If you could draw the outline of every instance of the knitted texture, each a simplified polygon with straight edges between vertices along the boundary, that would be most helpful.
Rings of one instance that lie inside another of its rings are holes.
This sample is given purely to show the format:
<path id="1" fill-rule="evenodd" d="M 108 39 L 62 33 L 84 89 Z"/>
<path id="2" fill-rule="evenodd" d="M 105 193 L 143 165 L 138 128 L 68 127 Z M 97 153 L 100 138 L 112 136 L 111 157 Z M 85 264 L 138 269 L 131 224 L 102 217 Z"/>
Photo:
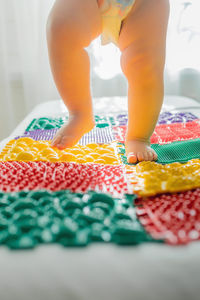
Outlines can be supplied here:
<path id="1" fill-rule="evenodd" d="M 182 141 L 200 138 L 200 120 L 184 123 L 174 123 L 170 124 L 158 125 L 156 126 L 152 136 L 151 137 L 151 144 L 164 144 L 173 142 L 178 141 Z M 125 142 L 125 136 L 127 127 L 125 126 L 114 126 L 113 129 L 113 134 L 115 139 L 120 142 L 123 143 Z"/>
<path id="2" fill-rule="evenodd" d="M 136 202 L 138 206 L 137 211 L 137 215 L 139 218 L 141 223 L 150 234 L 156 239 L 164 239 L 167 243 L 172 244 L 186 244 L 191 241 L 200 240 L 200 227 L 199 223 L 200 207 L 200 189 L 195 189 L 197 190 L 193 190 L 172 195 L 166 194 L 159 196 L 137 200 Z"/>
<path id="3" fill-rule="evenodd" d="M 158 158 L 157 163 L 166 164 L 172 163 L 175 162 L 186 162 L 192 159 L 200 158 L 200 138 L 193 140 L 188 140 L 179 142 L 175 142 L 168 144 L 161 145 L 157 144 L 152 144 L 150 148 L 154 149 L 158 156 Z M 119 144 L 118 150 L 120 155 L 121 155 L 121 159 L 124 164 L 128 164 L 127 161 L 127 157 L 126 157 L 124 144 Z"/>
<path id="4" fill-rule="evenodd" d="M 0 162 L 0 190 L 6 192 L 17 192 L 23 190 L 34 190 L 45 189 L 53 191 L 56 191 L 64 189 L 68 189 L 74 192 L 85 192 L 89 190 L 108 192 L 116 196 L 121 196 L 128 191 L 127 184 L 125 178 L 125 171 L 122 166 L 116 166 L 88 163 L 90 164 L 62 163 L 38 162 Z"/>
<path id="5" fill-rule="evenodd" d="M 110 127 L 100 128 L 96 127 L 87 133 L 80 139 L 79 144 L 82 145 L 86 145 L 91 143 L 106 144 L 110 143 L 114 141 L 113 135 Z M 58 130 L 58 128 L 54 128 L 54 129 L 47 130 L 43 130 L 39 129 L 31 131 L 27 131 L 22 135 L 15 138 L 18 139 L 24 137 L 29 137 L 37 141 L 40 140 L 52 140 Z"/>
<path id="6" fill-rule="evenodd" d="M 84 194 L 73 194 L 68 191 L 49 192 L 50 191 L 34 191 L 30 192 L 24 191 L 17 193 L 0 193 L 0 243 L 14 249 L 26 249 L 33 248 L 40 244 L 48 243 L 56 243 L 67 247 L 72 246 L 85 246 L 92 242 L 100 242 L 135 245 L 145 241 L 151 241 L 153 240 L 144 230 L 137 219 L 133 203 L 134 196 L 128 196 L 121 198 L 114 198 L 105 194 L 91 192 Z"/>

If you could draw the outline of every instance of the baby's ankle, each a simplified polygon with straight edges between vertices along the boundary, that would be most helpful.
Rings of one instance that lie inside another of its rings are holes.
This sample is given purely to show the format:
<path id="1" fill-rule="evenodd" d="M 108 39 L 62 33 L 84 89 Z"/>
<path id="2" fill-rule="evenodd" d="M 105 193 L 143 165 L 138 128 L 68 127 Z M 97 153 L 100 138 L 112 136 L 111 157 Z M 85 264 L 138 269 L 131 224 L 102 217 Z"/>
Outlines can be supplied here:
<path id="1" fill-rule="evenodd" d="M 93 129 L 95 125 L 95 121 L 94 116 L 92 112 L 72 111 L 74 112 L 69 112 L 69 121 L 71 124 L 76 123 L 82 123 L 82 127 L 86 129 L 87 130 L 91 130 Z"/>
<path id="2" fill-rule="evenodd" d="M 145 144 L 150 145 L 150 137 L 149 139 L 147 138 L 139 138 L 132 135 L 128 135 L 127 133 L 126 138 L 126 142 L 136 142 Z"/>
<path id="3" fill-rule="evenodd" d="M 88 119 L 86 118 L 90 119 L 94 119 L 94 116 L 92 111 L 85 111 L 79 110 L 81 111 L 69 111 L 69 118 L 75 118 Z"/>

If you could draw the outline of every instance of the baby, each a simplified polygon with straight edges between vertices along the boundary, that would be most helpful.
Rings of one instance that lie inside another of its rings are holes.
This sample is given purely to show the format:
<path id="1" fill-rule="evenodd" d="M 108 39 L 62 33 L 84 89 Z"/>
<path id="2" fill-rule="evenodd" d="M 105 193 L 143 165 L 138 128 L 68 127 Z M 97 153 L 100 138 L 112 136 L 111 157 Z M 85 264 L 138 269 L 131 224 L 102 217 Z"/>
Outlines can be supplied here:
<path id="1" fill-rule="evenodd" d="M 90 86 L 90 64 L 89 57 L 85 48 L 89 46 L 92 41 L 102 33 L 102 45 L 111 42 L 115 43 L 121 52 L 121 68 L 128 81 L 128 122 L 125 145 L 128 162 L 133 163 L 140 161 L 151 161 L 157 159 L 157 154 L 150 147 L 150 138 L 153 132 L 162 106 L 164 90 L 163 75 L 165 60 L 166 36 L 169 12 L 169 0 L 56 0 L 48 18 L 47 27 L 47 39 L 50 63 L 56 85 L 61 96 L 69 111 L 69 121 L 56 133 L 51 145 L 61 149 L 74 146 L 84 134 L 90 131 L 95 125 L 93 114 Z"/>

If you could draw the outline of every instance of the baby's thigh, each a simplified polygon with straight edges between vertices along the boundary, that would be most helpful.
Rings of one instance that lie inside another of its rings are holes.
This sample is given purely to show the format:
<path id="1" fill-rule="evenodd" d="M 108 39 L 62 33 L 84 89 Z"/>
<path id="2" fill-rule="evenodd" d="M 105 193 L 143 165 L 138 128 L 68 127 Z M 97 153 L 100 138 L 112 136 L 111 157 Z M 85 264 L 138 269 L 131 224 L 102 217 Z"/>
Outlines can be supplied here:
<path id="1" fill-rule="evenodd" d="M 69 38 L 70 38 L 72 42 L 80 41 L 86 48 L 94 38 L 101 34 L 101 17 L 98 5 L 97 0 L 56 0 L 54 5 L 50 13 L 48 20 L 47 27 L 54 33 L 62 38 L 63 34 Z"/>
<path id="2" fill-rule="evenodd" d="M 130 45 L 135 45 L 135 49 L 138 46 L 139 51 L 152 48 L 158 48 L 164 46 L 165 42 L 167 25 L 168 21 L 169 11 L 169 0 L 136 0 L 136 3 L 133 7 L 132 11 L 129 15 L 123 22 L 122 30 L 119 39 L 119 46 L 122 51 Z"/>
<path id="3" fill-rule="evenodd" d="M 128 17 L 124 20 L 121 33 L 119 39 L 119 47 L 122 52 L 121 60 L 121 64 L 123 71 L 124 69 L 127 73 L 127 69 L 133 70 L 145 68 L 146 69 L 151 64 L 152 67 L 156 66 L 156 70 L 158 69 L 162 71 L 164 65 L 165 59 L 166 37 L 167 27 L 169 12 L 169 0 L 136 0 L 136 3 Z"/>

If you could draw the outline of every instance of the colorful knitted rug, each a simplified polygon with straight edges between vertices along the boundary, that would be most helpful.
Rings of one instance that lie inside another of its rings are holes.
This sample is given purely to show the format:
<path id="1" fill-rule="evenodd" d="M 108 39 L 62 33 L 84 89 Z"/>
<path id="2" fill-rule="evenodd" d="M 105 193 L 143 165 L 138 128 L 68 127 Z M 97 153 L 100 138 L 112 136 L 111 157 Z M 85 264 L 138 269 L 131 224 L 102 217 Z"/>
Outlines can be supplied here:
<path id="1" fill-rule="evenodd" d="M 135 165 L 128 164 L 125 153 L 124 140 L 127 123 L 127 114 L 100 115 L 95 116 L 96 124 L 95 128 L 83 137 L 75 147 L 62 150 L 50 147 L 50 142 L 57 131 L 66 121 L 68 117 L 45 117 L 33 120 L 22 134 L 9 141 L 0 154 L 0 244 L 13 249 L 28 249 L 44 243 L 57 243 L 66 247 L 73 246 L 85 246 L 93 242 L 114 243 L 124 245 L 134 245 L 146 242 L 160 242 L 177 245 L 200 239 L 200 120 L 191 113 L 176 113 L 166 112 L 161 114 L 151 140 L 151 146 L 158 154 L 158 162 L 142 162 Z"/>

